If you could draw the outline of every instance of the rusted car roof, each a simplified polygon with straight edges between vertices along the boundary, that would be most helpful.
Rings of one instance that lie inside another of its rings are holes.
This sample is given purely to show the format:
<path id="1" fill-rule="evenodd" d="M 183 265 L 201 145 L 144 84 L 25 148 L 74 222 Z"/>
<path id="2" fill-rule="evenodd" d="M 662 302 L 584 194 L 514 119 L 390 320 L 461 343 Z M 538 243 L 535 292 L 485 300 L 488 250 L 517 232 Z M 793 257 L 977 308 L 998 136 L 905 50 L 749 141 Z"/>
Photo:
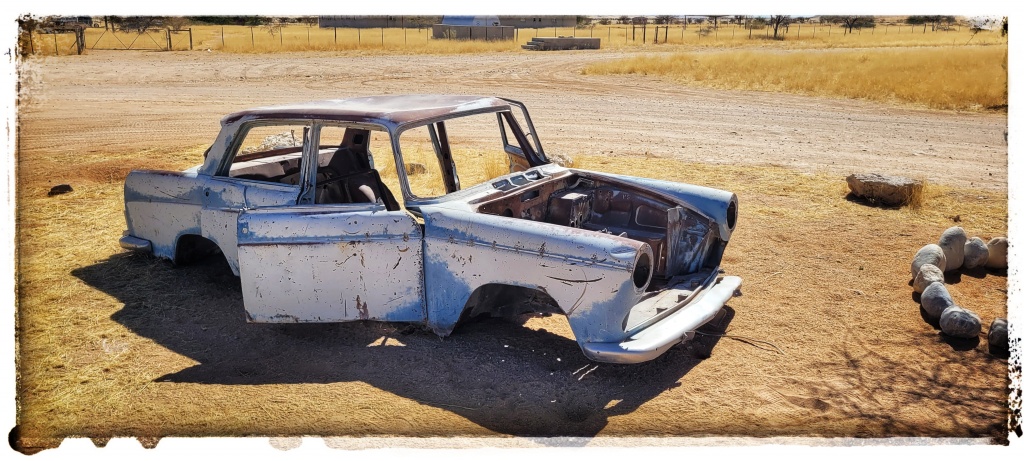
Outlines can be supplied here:
<path id="1" fill-rule="evenodd" d="M 500 98 L 463 95 L 383 95 L 348 99 L 325 100 L 286 105 L 259 107 L 232 113 L 222 119 L 222 124 L 234 123 L 244 118 L 265 119 L 269 118 L 318 119 L 373 123 L 394 126 L 410 124 L 438 117 L 468 113 L 483 109 L 505 109 L 509 107 L 508 103 Z"/>

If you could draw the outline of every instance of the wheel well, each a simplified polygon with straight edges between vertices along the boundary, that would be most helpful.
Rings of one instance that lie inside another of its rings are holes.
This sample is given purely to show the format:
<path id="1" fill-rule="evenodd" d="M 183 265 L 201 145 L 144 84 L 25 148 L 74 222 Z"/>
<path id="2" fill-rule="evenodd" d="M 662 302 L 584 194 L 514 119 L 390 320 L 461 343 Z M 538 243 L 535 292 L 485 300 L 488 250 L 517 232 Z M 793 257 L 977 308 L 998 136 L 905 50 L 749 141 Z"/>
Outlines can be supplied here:
<path id="1" fill-rule="evenodd" d="M 174 264 L 186 264 L 197 261 L 214 254 L 220 253 L 220 250 L 216 243 L 199 235 L 191 234 L 180 235 L 176 243 L 174 258 Z"/>
<path id="2" fill-rule="evenodd" d="M 488 314 L 492 317 L 502 317 L 508 319 L 514 319 L 525 313 L 533 313 L 546 314 L 563 313 L 558 304 L 550 295 L 543 290 L 519 286 L 492 283 L 479 286 L 470 296 L 461 315 L 460 322 L 484 314 Z"/>

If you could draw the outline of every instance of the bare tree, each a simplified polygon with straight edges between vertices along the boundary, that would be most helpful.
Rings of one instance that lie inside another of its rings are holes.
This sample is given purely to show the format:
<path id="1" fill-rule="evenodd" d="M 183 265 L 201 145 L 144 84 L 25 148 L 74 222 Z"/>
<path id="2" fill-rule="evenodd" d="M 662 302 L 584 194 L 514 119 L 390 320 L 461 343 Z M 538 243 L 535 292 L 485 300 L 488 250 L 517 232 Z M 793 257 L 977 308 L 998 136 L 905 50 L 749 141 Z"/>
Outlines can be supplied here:
<path id="1" fill-rule="evenodd" d="M 619 24 L 626 24 L 630 23 L 631 19 L 630 17 L 626 15 L 622 15 L 617 18 Z"/>
<path id="2" fill-rule="evenodd" d="M 785 27 L 789 25 L 792 19 L 790 15 L 771 15 L 768 20 L 768 24 L 773 30 L 773 38 L 777 40 L 779 39 L 779 31 L 780 27 Z"/>
<path id="3" fill-rule="evenodd" d="M 190 25 L 190 21 L 184 17 L 177 16 L 175 17 L 169 17 L 165 18 L 164 23 L 167 28 L 174 30 L 181 30 L 188 27 Z"/>
<path id="4" fill-rule="evenodd" d="M 654 24 L 670 24 L 675 23 L 676 17 L 671 15 L 659 15 L 654 18 Z"/>
<path id="5" fill-rule="evenodd" d="M 264 23 L 261 28 L 273 37 L 274 36 L 282 31 L 283 23 L 277 20 L 273 20 L 275 21 Z"/>

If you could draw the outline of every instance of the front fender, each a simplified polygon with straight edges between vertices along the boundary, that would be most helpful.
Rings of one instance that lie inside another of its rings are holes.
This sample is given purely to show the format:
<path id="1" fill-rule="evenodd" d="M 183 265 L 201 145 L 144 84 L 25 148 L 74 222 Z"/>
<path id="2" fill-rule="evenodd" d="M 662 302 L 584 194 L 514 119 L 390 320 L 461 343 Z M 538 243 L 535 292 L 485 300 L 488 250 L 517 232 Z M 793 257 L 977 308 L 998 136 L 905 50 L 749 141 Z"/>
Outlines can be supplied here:
<path id="1" fill-rule="evenodd" d="M 649 244 L 612 235 L 539 222 L 424 205 L 424 277 L 429 325 L 437 334 L 448 335 L 454 327 L 474 290 L 486 284 L 503 284 L 537 289 L 550 295 L 569 319 L 578 341 L 606 341 L 621 340 L 623 335 L 621 324 L 629 308 L 640 299 L 651 277 L 646 273 L 637 287 L 633 277 L 636 264 L 648 264 L 654 258 Z"/>

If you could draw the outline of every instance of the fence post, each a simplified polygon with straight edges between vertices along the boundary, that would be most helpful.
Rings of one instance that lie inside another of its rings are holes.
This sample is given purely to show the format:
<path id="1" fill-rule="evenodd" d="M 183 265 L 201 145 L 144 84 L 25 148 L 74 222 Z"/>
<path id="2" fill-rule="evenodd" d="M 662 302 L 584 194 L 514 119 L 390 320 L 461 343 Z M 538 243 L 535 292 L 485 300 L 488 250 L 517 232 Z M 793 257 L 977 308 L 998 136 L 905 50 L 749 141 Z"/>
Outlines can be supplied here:
<path id="1" fill-rule="evenodd" d="M 34 47 L 34 40 L 32 35 L 32 31 L 30 28 L 28 31 L 30 46 L 30 53 L 34 55 L 35 54 Z"/>
<path id="2" fill-rule="evenodd" d="M 828 35 L 829 37 L 831 34 L 831 24 L 829 24 Z"/>
<path id="3" fill-rule="evenodd" d="M 193 50 L 193 44 L 192 31 L 191 26 L 188 30 L 189 34 L 189 49 L 192 50 Z"/>
<path id="4" fill-rule="evenodd" d="M 310 44 L 310 27 L 307 27 L 307 46 L 311 45 Z"/>
<path id="5" fill-rule="evenodd" d="M 57 34 L 55 33 L 53 34 L 54 38 L 55 54 L 59 56 L 59 48 L 57 42 Z"/>
<path id="6" fill-rule="evenodd" d="M 283 35 L 284 27 L 282 26 L 280 30 L 279 37 L 280 46 L 281 46 L 283 50 Z"/>
<path id="7" fill-rule="evenodd" d="M 165 31 L 167 42 L 167 51 L 171 51 L 172 47 L 170 29 L 165 29 Z"/>
<path id="8" fill-rule="evenodd" d="M 646 27 L 647 23 L 645 22 L 644 21 L 643 28 L 643 44 L 646 44 Z"/>
<path id="9" fill-rule="evenodd" d="M 224 33 L 224 29 L 222 25 L 221 35 L 222 41 L 222 50 L 225 46 Z"/>
<path id="10" fill-rule="evenodd" d="M 334 44 L 337 45 L 337 27 L 333 27 L 334 33 Z"/>
<path id="11" fill-rule="evenodd" d="M 384 46 L 384 27 L 382 27 L 381 30 L 381 39 L 382 49 Z"/>
<path id="12" fill-rule="evenodd" d="M 84 27 L 76 28 L 76 43 L 78 54 L 80 55 L 84 52 L 85 46 Z"/>
<path id="13" fill-rule="evenodd" d="M 254 33 L 253 28 L 254 27 L 250 26 L 251 36 L 251 43 L 253 50 L 254 48 Z"/>
<path id="14" fill-rule="evenodd" d="M 361 46 L 361 28 L 358 28 L 357 26 L 357 46 Z"/>
<path id="15" fill-rule="evenodd" d="M 798 30 L 797 39 L 801 38 L 800 37 L 801 26 L 802 25 L 798 24 Z"/>

